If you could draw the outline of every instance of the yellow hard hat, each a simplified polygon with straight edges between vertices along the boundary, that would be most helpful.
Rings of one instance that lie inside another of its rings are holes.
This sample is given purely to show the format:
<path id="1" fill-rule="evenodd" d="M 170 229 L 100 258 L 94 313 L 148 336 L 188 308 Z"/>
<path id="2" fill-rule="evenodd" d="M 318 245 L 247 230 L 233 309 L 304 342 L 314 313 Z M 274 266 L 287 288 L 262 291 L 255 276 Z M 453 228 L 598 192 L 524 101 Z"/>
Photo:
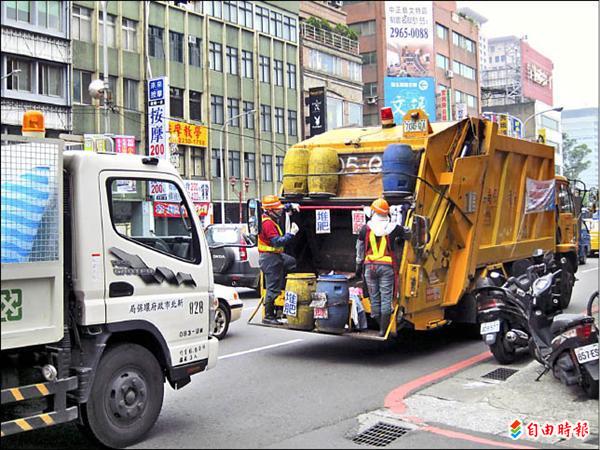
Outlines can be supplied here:
<path id="1" fill-rule="evenodd" d="M 371 205 L 371 209 L 376 213 L 381 214 L 388 214 L 390 209 L 388 203 L 385 199 L 381 198 L 377 198 Z"/>
<path id="2" fill-rule="evenodd" d="M 278 196 L 274 195 L 267 195 L 263 197 L 262 201 L 262 205 L 263 209 L 268 210 L 282 209 L 284 206 L 281 202 Z"/>

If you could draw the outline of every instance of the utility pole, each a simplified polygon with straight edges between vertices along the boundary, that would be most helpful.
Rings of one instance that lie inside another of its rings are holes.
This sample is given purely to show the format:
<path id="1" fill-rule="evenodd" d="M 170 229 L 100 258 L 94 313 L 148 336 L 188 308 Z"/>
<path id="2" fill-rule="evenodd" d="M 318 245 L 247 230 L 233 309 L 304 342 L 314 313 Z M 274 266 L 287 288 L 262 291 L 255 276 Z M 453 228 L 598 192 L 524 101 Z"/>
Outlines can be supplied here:
<path id="1" fill-rule="evenodd" d="M 107 0 L 102 0 L 101 2 L 103 18 L 103 55 L 104 77 L 104 94 L 103 98 L 104 114 L 104 134 L 108 134 L 110 129 L 110 118 L 108 112 L 109 107 L 108 96 L 109 89 L 108 60 L 107 31 Z"/>

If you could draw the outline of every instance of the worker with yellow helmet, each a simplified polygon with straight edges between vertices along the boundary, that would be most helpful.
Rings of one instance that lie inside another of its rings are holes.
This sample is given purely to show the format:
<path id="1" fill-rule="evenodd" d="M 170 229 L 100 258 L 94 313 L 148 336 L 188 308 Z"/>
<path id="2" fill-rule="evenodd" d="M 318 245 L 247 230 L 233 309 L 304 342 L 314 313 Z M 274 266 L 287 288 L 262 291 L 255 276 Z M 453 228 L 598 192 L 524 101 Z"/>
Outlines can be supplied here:
<path id="1" fill-rule="evenodd" d="M 296 234 L 299 230 L 298 226 L 292 221 L 289 232 L 284 233 L 279 222 L 283 215 L 285 210 L 299 209 L 298 205 L 284 205 L 276 195 L 265 195 L 262 201 L 262 206 L 264 213 L 261 220 L 262 225 L 258 238 L 259 262 L 264 278 L 266 293 L 264 302 L 265 306 L 265 312 L 263 323 L 277 325 L 281 323 L 276 319 L 275 308 L 275 300 L 285 287 L 286 275 L 296 268 L 296 259 L 284 253 L 284 247 Z"/>
<path id="2" fill-rule="evenodd" d="M 390 220 L 390 207 L 386 200 L 378 198 L 371 205 L 371 218 L 360 230 L 356 246 L 356 276 L 362 276 L 364 271 L 364 278 L 368 289 L 371 308 L 371 317 L 378 323 L 380 331 L 379 335 L 384 336 L 388 327 L 392 311 L 392 303 L 398 272 L 397 256 L 405 240 L 410 238 L 410 230 Z"/>

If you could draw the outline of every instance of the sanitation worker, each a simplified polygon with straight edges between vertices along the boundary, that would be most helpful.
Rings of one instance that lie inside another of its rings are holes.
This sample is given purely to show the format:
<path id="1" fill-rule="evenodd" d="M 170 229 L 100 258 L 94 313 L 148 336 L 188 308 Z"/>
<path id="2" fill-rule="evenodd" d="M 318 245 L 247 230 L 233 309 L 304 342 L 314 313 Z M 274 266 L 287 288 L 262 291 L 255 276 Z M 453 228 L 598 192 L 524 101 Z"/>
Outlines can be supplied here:
<path id="1" fill-rule="evenodd" d="M 398 270 L 397 255 L 402 248 L 404 240 L 410 239 L 410 230 L 391 221 L 389 213 L 391 208 L 386 200 L 378 198 L 371 205 L 371 218 L 360 230 L 356 246 L 356 276 L 362 276 L 364 267 L 364 277 L 368 289 L 371 308 L 371 316 L 379 326 L 379 336 L 384 336 L 389 325 L 392 309 L 392 303 Z"/>
<path id="2" fill-rule="evenodd" d="M 296 259 L 284 253 L 284 247 L 296 234 L 299 230 L 298 226 L 292 221 L 289 233 L 284 233 L 279 223 L 286 209 L 300 209 L 296 204 L 284 205 L 276 195 L 265 195 L 262 201 L 263 214 L 261 231 L 258 237 L 259 265 L 264 277 L 264 283 L 266 288 L 265 305 L 265 314 L 262 323 L 277 325 L 281 324 L 277 319 L 275 309 L 275 301 L 285 287 L 286 275 L 296 268 Z"/>

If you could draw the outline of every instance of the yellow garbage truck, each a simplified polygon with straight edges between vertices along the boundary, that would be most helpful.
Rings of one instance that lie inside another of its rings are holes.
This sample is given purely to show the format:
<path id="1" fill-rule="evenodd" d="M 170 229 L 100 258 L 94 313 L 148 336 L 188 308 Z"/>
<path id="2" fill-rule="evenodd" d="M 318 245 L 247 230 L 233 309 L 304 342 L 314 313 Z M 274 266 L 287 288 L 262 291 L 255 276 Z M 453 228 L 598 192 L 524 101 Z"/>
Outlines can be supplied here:
<path id="1" fill-rule="evenodd" d="M 361 285 L 360 279 L 352 276 L 355 270 L 355 247 L 358 231 L 365 222 L 365 209 L 377 198 L 384 197 L 392 207 L 392 219 L 412 230 L 412 237 L 404 244 L 397 266 L 398 281 L 394 296 L 392 320 L 383 338 L 374 330 L 358 331 L 354 320 L 349 319 L 341 335 L 384 341 L 401 329 L 430 330 L 452 323 L 476 323 L 476 305 L 471 292 L 478 278 L 493 268 L 503 270 L 508 274 L 521 274 L 535 249 L 541 249 L 566 258 L 567 281 L 562 285 L 561 302 L 565 308 L 570 299 L 577 268 L 577 220 L 572 193 L 567 179 L 555 174 L 554 147 L 499 134 L 497 124 L 484 119 L 471 117 L 457 122 L 430 123 L 422 110 L 411 110 L 398 125 L 382 109 L 382 126 L 368 128 L 356 127 L 332 130 L 298 143 L 289 149 L 285 157 L 282 201 L 298 203 L 300 212 L 290 217 L 301 229 L 285 250 L 297 259 L 297 272 L 319 276 L 330 274 L 346 274 L 351 288 Z M 249 225 L 257 233 L 260 222 L 260 202 L 252 199 L 249 203 Z M 361 302 L 368 315 L 369 299 L 363 294 Z M 305 330 L 319 333 L 323 328 L 307 326 Z M 315 308 L 322 308 L 318 296 L 311 304 Z M 294 328 L 284 321 L 281 325 L 264 325 L 284 328 Z M 249 323 L 263 325 L 254 314 Z M 287 300 L 283 291 L 279 304 Z"/>

